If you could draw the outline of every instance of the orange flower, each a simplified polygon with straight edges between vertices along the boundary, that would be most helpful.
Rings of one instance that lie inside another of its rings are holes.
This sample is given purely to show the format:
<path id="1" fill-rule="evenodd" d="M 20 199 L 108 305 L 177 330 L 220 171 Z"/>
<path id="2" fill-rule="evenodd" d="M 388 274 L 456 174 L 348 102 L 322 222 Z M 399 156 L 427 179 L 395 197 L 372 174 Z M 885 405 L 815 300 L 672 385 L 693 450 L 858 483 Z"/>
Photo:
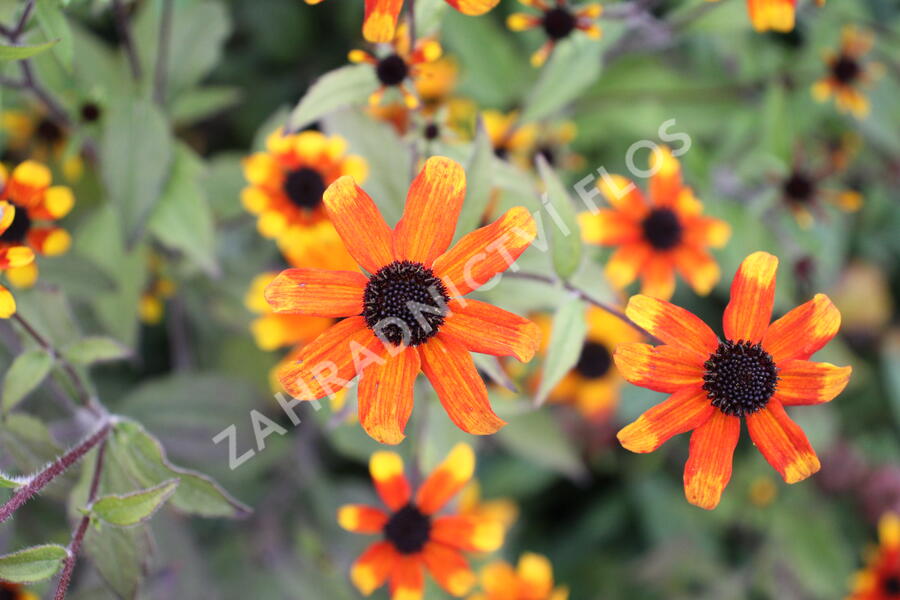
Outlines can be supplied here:
<path id="1" fill-rule="evenodd" d="M 27 110 L 12 109 L 0 112 L 0 125 L 6 134 L 6 151 L 5 156 L 18 158 L 22 160 L 30 159 L 45 163 L 52 163 L 58 165 L 66 179 L 71 182 L 79 180 L 84 170 L 84 161 L 78 152 L 69 152 L 71 145 L 71 135 L 67 128 L 60 127 L 56 120 L 50 117 L 43 107 L 35 106 Z"/>
<path id="2" fill-rule="evenodd" d="M 523 5 L 536 8 L 542 12 L 541 16 L 525 13 L 515 13 L 510 15 L 507 20 L 507 26 L 514 31 L 522 31 L 539 27 L 543 29 L 548 38 L 544 45 L 531 56 L 531 64 L 535 67 L 539 67 L 545 63 L 557 43 L 571 35 L 576 29 L 582 31 L 590 37 L 598 40 L 602 33 L 600 27 L 594 22 L 602 13 L 602 6 L 598 4 L 588 4 L 578 8 L 569 7 L 566 0 L 555 0 L 554 4 L 550 5 L 544 0 L 519 0 Z"/>
<path id="3" fill-rule="evenodd" d="M 17 165 L 10 176 L 4 166 L 0 165 L 0 199 L 15 207 L 12 220 L 0 236 L 0 270 L 4 270 L 9 281 L 16 287 L 31 287 L 37 279 L 38 270 L 33 261 L 35 253 L 50 256 L 66 253 L 72 241 L 67 231 L 50 223 L 69 214 L 74 204 L 74 197 L 71 189 L 65 186 L 51 186 L 52 178 L 50 170 L 42 164 L 30 160 Z"/>
<path id="4" fill-rule="evenodd" d="M 0 581 L 0 598 L 11 600 L 39 600 L 39 597 L 35 594 L 24 589 L 22 585 Z"/>
<path id="5" fill-rule="evenodd" d="M 623 288 L 632 282 L 639 274 L 642 278 L 642 293 L 663 299 L 670 299 L 675 290 L 675 275 L 676 269 L 698 294 L 708 294 L 720 277 L 719 267 L 706 248 L 723 246 L 730 236 L 730 227 L 725 221 L 702 215 L 703 206 L 690 189 L 683 184 L 679 162 L 665 146 L 652 153 L 650 163 L 655 173 L 649 181 L 649 203 L 634 183 L 619 175 L 605 176 L 596 184 L 614 208 L 579 215 L 583 238 L 589 243 L 618 247 L 607 263 L 606 275 L 614 287 Z"/>
<path id="6" fill-rule="evenodd" d="M 370 197 L 348 177 L 341 177 L 324 192 L 325 209 L 351 255 L 368 273 L 295 268 L 283 271 L 266 289 L 266 298 L 276 313 L 310 315 L 335 318 L 346 317 L 304 348 L 298 361 L 279 373 L 280 382 L 291 395 L 302 400 L 318 399 L 348 385 L 356 375 L 364 374 L 359 383 L 359 418 L 364 429 L 379 442 L 398 444 L 413 407 L 413 383 L 421 369 L 431 382 L 451 419 L 462 429 L 473 434 L 492 434 L 505 424 L 491 409 L 485 386 L 468 352 L 478 352 L 530 361 L 540 340 L 537 326 L 523 318 L 483 302 L 462 297 L 509 267 L 536 237 L 536 223 L 524 207 L 512 208 L 494 223 L 465 235 L 448 251 L 465 195 L 465 174 L 459 164 L 445 157 L 430 157 L 412 183 L 402 219 L 392 232 Z"/>
<path id="7" fill-rule="evenodd" d="M 882 516 L 879 525 L 880 548 L 871 554 L 866 569 L 856 574 L 853 584 L 853 590 L 846 600 L 894 600 L 900 596 L 900 517 L 893 513 L 889 513 Z"/>
<path id="8" fill-rule="evenodd" d="M 503 541 L 503 525 L 497 521 L 471 516 L 436 514 L 471 480 L 475 467 L 475 456 L 471 446 L 459 443 L 413 495 L 410 484 L 404 473 L 402 460 L 396 453 L 385 451 L 376 452 L 370 459 L 370 472 L 377 491 L 388 511 L 365 505 L 345 505 L 338 510 L 338 523 L 346 530 L 363 534 L 381 534 L 383 539 L 372 544 L 354 564 L 351 570 L 351 579 L 360 592 L 367 596 L 389 581 L 392 600 L 422 600 L 424 592 L 424 569 L 428 570 L 440 586 L 451 595 L 459 597 L 469 592 L 476 579 L 462 552 L 491 552 L 499 548 Z"/>
<path id="9" fill-rule="evenodd" d="M 821 201 L 826 201 L 836 206 L 845 212 L 855 212 L 862 206 L 863 198 L 861 193 L 851 189 L 837 190 L 824 188 L 822 184 L 828 175 L 827 171 L 816 173 L 799 165 L 795 165 L 791 172 L 781 181 L 782 200 L 791 211 L 802 228 L 809 228 L 814 222 L 814 213 L 822 213 Z"/>
<path id="10" fill-rule="evenodd" d="M 151 254 L 148 260 L 148 266 L 149 278 L 139 301 L 139 316 L 141 321 L 148 325 L 157 325 L 163 320 L 165 301 L 175 293 L 175 282 L 166 275 L 164 259 L 156 254 Z"/>
<path id="11" fill-rule="evenodd" d="M 567 600 L 569 594 L 565 587 L 554 588 L 552 565 L 544 556 L 532 553 L 522 554 L 516 569 L 504 561 L 492 562 L 482 570 L 481 578 L 483 591 L 472 596 L 467 600 Z"/>
<path id="12" fill-rule="evenodd" d="M 788 484 L 801 481 L 819 470 L 820 463 L 802 430 L 791 420 L 783 407 L 824 403 L 833 399 L 846 387 L 852 369 L 807 360 L 836 335 L 840 325 L 840 313 L 823 293 L 771 323 L 778 258 L 764 252 L 757 252 L 744 259 L 732 283 L 731 298 L 723 317 L 725 340 L 721 341 L 705 323 L 689 312 L 670 303 L 642 295 L 632 297 L 625 314 L 664 343 L 656 347 L 641 343 L 620 345 L 613 358 L 625 378 L 636 385 L 672 395 L 619 432 L 618 437 L 625 449 L 640 453 L 653 452 L 672 436 L 693 430 L 684 477 L 685 494 L 690 503 L 708 509 L 716 507 L 731 475 L 732 457 L 744 416 L 753 443 Z"/>
<path id="13" fill-rule="evenodd" d="M 860 89 L 869 86 L 883 73 L 883 66 L 878 63 L 865 63 L 862 59 L 872 48 L 874 40 L 871 32 L 849 25 L 842 30 L 840 52 L 826 52 L 825 60 L 830 72 L 812 86 L 813 97 L 822 103 L 834 96 L 838 110 L 843 113 L 850 113 L 859 119 L 867 116 L 870 109 L 868 100 Z"/>
<path id="14" fill-rule="evenodd" d="M 313 226 L 326 219 L 321 200 L 324 189 L 340 176 L 349 175 L 362 181 L 367 174 L 367 165 L 360 156 L 346 154 L 346 141 L 338 136 L 327 137 L 318 131 L 306 131 L 286 136 L 280 128 L 267 137 L 265 152 L 257 152 L 243 160 L 244 176 L 249 184 L 242 192 L 241 200 L 245 208 L 257 217 L 257 227 L 262 236 L 278 239 L 283 251 L 285 245 L 290 246 L 290 238 L 297 235 L 299 230 Z"/>

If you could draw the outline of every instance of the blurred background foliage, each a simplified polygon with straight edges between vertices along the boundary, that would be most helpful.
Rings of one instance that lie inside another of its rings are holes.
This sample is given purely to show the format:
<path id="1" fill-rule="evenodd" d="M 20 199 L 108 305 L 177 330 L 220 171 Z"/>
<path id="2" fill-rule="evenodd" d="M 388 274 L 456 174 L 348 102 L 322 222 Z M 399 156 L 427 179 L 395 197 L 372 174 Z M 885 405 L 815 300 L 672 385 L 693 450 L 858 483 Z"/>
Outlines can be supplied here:
<path id="1" fill-rule="evenodd" d="M 822 8 L 800 1 L 797 30 L 789 34 L 752 32 L 743 1 L 651 0 L 601 22 L 603 40 L 574 39 L 562 44 L 543 70 L 528 64 L 542 34 L 509 32 L 503 18 L 519 8 L 507 0 L 485 18 L 462 17 L 439 0 L 417 0 L 420 33 L 436 33 L 460 67 L 456 94 L 483 109 L 512 110 L 540 126 L 568 119 L 578 131 L 568 148 L 581 159 L 543 171 L 548 189 L 557 175 L 570 186 L 600 167 L 626 175 L 625 153 L 636 140 L 659 140 L 663 122 L 692 139 L 682 160 L 686 177 L 709 213 L 731 222 L 734 237 L 717 256 L 724 277 L 708 297 L 699 298 L 681 281 L 674 299 L 717 328 L 732 275 L 745 255 L 762 248 L 781 258 L 776 313 L 780 314 L 819 291 L 831 294 L 845 318 L 842 333 L 818 358 L 855 367 L 849 388 L 833 404 L 793 412 L 823 458 L 823 472 L 799 485 L 785 486 L 743 436 L 735 457 L 734 477 L 718 510 L 708 513 L 686 504 L 680 484 L 688 439 L 675 439 L 653 455 L 631 455 L 615 442 L 615 430 L 659 400 L 659 394 L 625 385 L 618 409 L 606 422 L 591 422 L 566 405 L 534 408 L 529 380 L 544 364 L 509 370 L 521 392 L 492 387 L 493 405 L 510 426 L 478 444 L 478 477 L 484 498 L 513 498 L 520 514 L 500 555 L 513 562 L 523 550 L 547 554 L 574 599 L 830 599 L 843 597 L 881 512 L 900 509 L 900 337 L 896 305 L 900 292 L 900 88 L 900 14 L 893 0 L 832 1 Z M 39 260 L 41 276 L 34 288 L 15 291 L 20 312 L 60 349 L 87 336 L 111 336 L 128 358 L 90 366 L 90 379 L 109 410 L 134 419 L 160 440 L 173 463 L 208 473 L 255 512 L 244 520 L 199 519 L 165 508 L 150 523 L 85 548 L 90 561 L 80 562 L 72 598 L 290 598 L 338 600 L 358 597 L 346 574 L 366 541 L 338 529 L 334 510 L 347 501 L 372 499 L 365 463 L 376 446 L 345 411 L 301 406 L 302 425 L 294 428 L 272 397 L 269 371 L 281 357 L 255 346 L 244 297 L 255 275 L 286 266 L 274 243 L 260 236 L 239 200 L 244 183 L 240 162 L 280 125 L 317 77 L 347 64 L 346 52 L 364 45 L 359 34 L 363 3 L 333 0 L 311 7 L 298 0 L 174 0 L 163 87 L 157 67 L 163 1 L 124 2 L 138 61 L 129 65 L 109 0 L 41 1 L 25 42 L 61 41 L 31 60 L 40 83 L 55 98 L 64 120 L 27 90 L 2 89 L 2 110 L 22 111 L 55 125 L 46 159 L 58 179 L 75 188 L 76 208 L 65 221 L 74 245 L 67 255 Z M 497 159 L 482 136 L 422 144 L 418 125 L 402 137 L 358 106 L 347 106 L 322 104 L 315 126 L 342 135 L 370 164 L 366 187 L 391 223 L 399 216 L 410 172 L 409 145 L 459 158 L 469 167 L 470 199 L 538 208 L 541 178 L 535 169 Z M 0 421 L 3 469 L 20 474 L 34 469 L 84 432 L 83 414 L 60 405 L 55 375 L 42 383 Z M 871 91 L 872 115 L 857 121 L 811 99 L 810 86 L 825 73 L 822 50 L 838 47 L 841 27 L 852 22 L 876 34 L 874 56 L 887 70 Z M 510 278 L 482 296 L 517 313 L 556 315 L 554 325 L 567 328 L 545 359 L 557 377 L 571 367 L 584 338 L 581 303 L 543 283 Z M 71 529 L 59 501 L 85 493 L 74 471 L 1 527 L 3 552 L 46 541 L 66 544 Z M 797 166 L 832 167 L 836 147 L 850 154 L 845 168 L 830 169 L 822 187 L 860 192 L 862 210 L 847 214 L 825 203 L 811 227 L 801 227 L 783 198 L 783 181 Z M 422 385 L 402 454 L 427 471 L 465 436 L 448 421 L 429 386 Z M 569 269 L 572 283 L 609 302 L 625 301 L 604 282 L 602 268 L 610 251 L 581 246 L 524 254 L 522 269 L 546 275 Z M 266 448 L 232 472 L 225 445 L 211 441 L 218 432 L 236 423 L 240 449 L 255 448 L 249 415 L 256 408 L 289 431 L 266 438 Z M 24 343 L 9 324 L 1 325 L 0 365 L 5 372 Z M 35 152 L 15 145 L 5 131 L 4 162 L 10 166 Z M 14 23 L 22 2 L 0 1 L 0 23 Z M 84 163 L 76 178 L 66 168 L 74 156 Z M 4 62 L 3 73 L 17 74 L 16 62 Z"/>

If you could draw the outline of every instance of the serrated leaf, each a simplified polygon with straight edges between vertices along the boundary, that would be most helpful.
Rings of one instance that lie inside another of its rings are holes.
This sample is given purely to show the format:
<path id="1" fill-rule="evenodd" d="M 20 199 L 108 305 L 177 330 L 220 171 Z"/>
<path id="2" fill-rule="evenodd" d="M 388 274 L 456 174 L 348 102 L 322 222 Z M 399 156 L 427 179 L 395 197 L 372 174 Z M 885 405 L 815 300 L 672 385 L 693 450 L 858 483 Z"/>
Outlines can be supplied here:
<path id="1" fill-rule="evenodd" d="M 179 483 L 179 479 L 172 479 L 150 488 L 123 495 L 110 495 L 99 498 L 90 507 L 90 513 L 105 522 L 115 526 L 128 527 L 136 525 L 146 521 L 155 514 L 174 493 Z"/>
<path id="2" fill-rule="evenodd" d="M 68 555 L 68 551 L 62 546 L 54 544 L 49 544 L 28 548 L 9 554 L 0 557 L 0 580 L 16 583 L 34 583 L 50 578 L 57 572 Z"/>
<path id="3" fill-rule="evenodd" d="M 548 62 L 542 70 L 539 78 L 532 91 L 528 94 L 522 114 L 522 121 L 533 121 L 546 118 L 576 98 L 598 78 L 602 70 L 602 57 L 603 46 L 595 40 L 574 36 L 556 46 Z"/>
<path id="4" fill-rule="evenodd" d="M 116 340 L 108 337 L 98 336 L 89 336 L 71 344 L 63 349 L 62 353 L 66 360 L 76 364 L 84 365 L 125 359 L 131 357 L 131 350 Z"/>
<path id="5" fill-rule="evenodd" d="M 20 402 L 43 381 L 50 371 L 53 364 L 53 358 L 41 348 L 24 352 L 16 357 L 9 369 L 3 383 L 3 389 L 2 408 L 4 413 L 8 412 Z"/>
<path id="6" fill-rule="evenodd" d="M 24 46 L 16 46 L 0 45 L 0 61 L 21 60 L 31 57 L 48 50 L 57 44 L 60 40 L 56 39 L 41 44 Z"/>
<path id="7" fill-rule="evenodd" d="M 571 297 L 558 308 L 553 320 L 551 336 L 544 365 L 540 384 L 536 397 L 536 404 L 543 404 L 550 392 L 556 385 L 576 364 L 580 355 L 587 330 L 586 322 L 584 317 L 585 311 L 585 304 L 576 297 Z"/>
<path id="8" fill-rule="evenodd" d="M 557 274 L 563 279 L 569 278 L 577 269 L 581 260 L 583 249 L 583 244 L 575 210 L 573 203 L 561 180 L 543 156 L 537 155 L 537 166 L 545 187 L 544 210 L 544 226 L 550 230 L 552 260 Z M 554 215 L 550 215 L 547 209 L 552 207 Z M 556 223 L 557 217 L 562 223 Z"/>
<path id="9" fill-rule="evenodd" d="M 378 82 L 375 72 L 371 65 L 361 64 L 341 67 L 322 76 L 313 83 L 291 113 L 288 125 L 289 131 L 297 131 L 326 115 L 338 109 L 353 105 L 365 103 L 370 94 L 378 88 Z"/>

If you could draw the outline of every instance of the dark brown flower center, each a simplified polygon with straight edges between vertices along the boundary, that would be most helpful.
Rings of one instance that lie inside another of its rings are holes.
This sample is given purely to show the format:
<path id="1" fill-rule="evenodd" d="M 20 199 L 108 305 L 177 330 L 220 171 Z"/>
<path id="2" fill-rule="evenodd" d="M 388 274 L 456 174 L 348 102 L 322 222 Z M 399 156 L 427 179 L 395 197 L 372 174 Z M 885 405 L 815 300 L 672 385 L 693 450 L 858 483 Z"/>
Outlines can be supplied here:
<path id="1" fill-rule="evenodd" d="M 95 122 L 101 117 L 101 110 L 99 106 L 91 101 L 82 105 L 80 109 L 81 117 L 83 121 L 88 123 Z"/>
<path id="2" fill-rule="evenodd" d="M 426 140 L 434 140 L 438 138 L 440 134 L 440 130 L 438 125 L 434 122 L 430 122 L 424 127 L 423 134 Z"/>
<path id="3" fill-rule="evenodd" d="M 447 305 L 449 298 L 445 285 L 434 275 L 433 271 L 420 263 L 409 261 L 395 261 L 377 271 L 369 280 L 364 293 L 364 315 L 368 327 L 381 339 L 396 345 L 403 343 L 408 346 L 420 345 L 435 335 L 443 323 L 448 310 Z"/>
<path id="4" fill-rule="evenodd" d="M 610 353 L 605 345 L 591 341 L 587 341 L 583 346 L 581 353 L 575 367 L 576 372 L 588 379 L 595 379 L 600 378 L 608 373 L 612 365 L 612 361 Z"/>
<path id="5" fill-rule="evenodd" d="M 313 209 L 318 207 L 322 200 L 322 196 L 326 188 L 322 175 L 317 170 L 307 167 L 302 167 L 288 173 L 285 179 L 283 187 L 285 193 L 293 204 L 299 208 L 308 209 Z"/>
<path id="6" fill-rule="evenodd" d="M 380 82 L 387 86 L 396 86 L 403 82 L 409 74 L 409 69 L 405 60 L 397 54 L 392 54 L 378 61 L 376 68 L 376 74 Z"/>
<path id="7" fill-rule="evenodd" d="M 900 597 L 900 575 L 892 575 L 887 577 L 883 580 L 882 587 L 885 594 L 890 597 Z"/>
<path id="8" fill-rule="evenodd" d="M 677 215 L 673 210 L 666 208 L 655 208 L 642 220 L 642 226 L 644 237 L 656 250 L 668 250 L 678 245 L 682 240 L 683 228 Z"/>
<path id="9" fill-rule="evenodd" d="M 419 552 L 429 540 L 431 531 L 431 519 L 419 511 L 417 507 L 412 504 L 408 504 L 391 516 L 384 529 L 385 538 L 402 554 L 413 554 Z"/>
<path id="10" fill-rule="evenodd" d="M 855 81 L 861 73 L 861 68 L 859 62 L 853 57 L 845 55 L 840 55 L 831 67 L 832 75 L 839 82 L 845 84 L 849 84 Z"/>
<path id="11" fill-rule="evenodd" d="M 35 135 L 44 142 L 49 143 L 55 143 L 59 141 L 63 138 L 63 133 L 61 128 L 53 121 L 47 118 L 42 118 L 38 123 L 35 130 Z"/>
<path id="12" fill-rule="evenodd" d="M 31 228 L 32 223 L 26 209 L 20 207 L 16 207 L 14 218 L 8 229 L 0 235 L 0 242 L 16 244 L 24 243 Z"/>
<path id="13" fill-rule="evenodd" d="M 783 182 L 783 192 L 790 201 L 801 204 L 807 203 L 815 197 L 816 187 L 814 179 L 805 173 L 800 171 L 795 171 Z"/>
<path id="14" fill-rule="evenodd" d="M 0 600 L 17 600 L 19 597 L 20 585 L 14 584 L 4 582 L 0 582 Z"/>
<path id="15" fill-rule="evenodd" d="M 561 6 L 557 6 L 544 13 L 542 24 L 545 31 L 548 37 L 553 40 L 559 40 L 568 36 L 575 29 L 577 22 L 575 15 L 567 9 Z"/>
<path id="16" fill-rule="evenodd" d="M 705 369 L 703 389 L 707 391 L 707 395 L 713 405 L 727 415 L 736 416 L 743 416 L 755 413 L 766 406 L 775 391 L 778 380 L 778 369 L 772 357 L 758 344 L 753 344 L 747 341 L 734 342 L 727 340 L 720 343 L 717 349 L 704 364 Z"/>

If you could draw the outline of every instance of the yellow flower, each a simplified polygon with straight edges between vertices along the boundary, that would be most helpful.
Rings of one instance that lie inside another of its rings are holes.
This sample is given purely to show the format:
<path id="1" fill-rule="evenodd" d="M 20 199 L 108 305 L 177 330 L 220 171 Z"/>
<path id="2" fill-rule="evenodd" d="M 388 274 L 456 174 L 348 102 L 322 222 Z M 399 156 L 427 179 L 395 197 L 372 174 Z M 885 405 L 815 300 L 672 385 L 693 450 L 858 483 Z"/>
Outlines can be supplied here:
<path id="1" fill-rule="evenodd" d="M 863 58 L 871 49 L 874 43 L 874 35 L 870 32 L 848 24 L 842 31 L 840 50 L 836 53 L 828 51 L 824 58 L 830 72 L 812 86 L 813 97 L 820 102 L 828 101 L 833 95 L 839 112 L 849 113 L 858 118 L 866 117 L 870 110 L 869 102 L 861 90 L 870 86 L 883 72 L 883 65 L 872 62 L 864 62 Z"/>

